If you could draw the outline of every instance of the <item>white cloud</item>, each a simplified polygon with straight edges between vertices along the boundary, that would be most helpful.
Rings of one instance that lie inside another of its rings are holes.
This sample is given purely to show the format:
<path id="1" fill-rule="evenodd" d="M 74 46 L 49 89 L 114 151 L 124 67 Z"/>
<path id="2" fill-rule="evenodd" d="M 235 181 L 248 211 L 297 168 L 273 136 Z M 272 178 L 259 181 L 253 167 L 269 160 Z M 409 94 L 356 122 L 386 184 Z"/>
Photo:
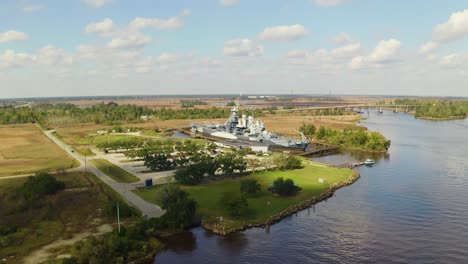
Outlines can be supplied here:
<path id="1" fill-rule="evenodd" d="M 334 49 L 330 52 L 333 57 L 336 58 L 343 58 L 352 57 L 357 55 L 357 53 L 360 53 L 362 49 L 361 44 L 358 42 L 354 43 L 353 43 L 340 47 Z"/>
<path id="2" fill-rule="evenodd" d="M 43 10 L 46 9 L 46 6 L 41 4 L 27 4 L 22 7 L 22 11 L 28 13 L 38 12 Z"/>
<path id="3" fill-rule="evenodd" d="M 401 42 L 395 39 L 391 39 L 387 40 L 381 40 L 371 53 L 365 56 L 357 56 L 352 59 L 350 66 L 353 69 L 358 69 L 368 67 L 381 67 L 392 62 L 401 46 Z"/>
<path id="4" fill-rule="evenodd" d="M 34 61 L 35 59 L 36 58 L 32 55 L 23 53 L 18 53 L 12 50 L 7 50 L 0 53 L 0 69 L 8 68 L 25 65 Z"/>
<path id="5" fill-rule="evenodd" d="M 137 49 L 142 48 L 151 42 L 151 38 L 141 33 L 137 32 L 136 32 L 132 34 L 127 34 L 117 37 L 112 38 L 110 42 L 106 45 L 110 48 L 115 49 Z"/>
<path id="6" fill-rule="evenodd" d="M 10 30 L 5 32 L 0 32 L 0 43 L 4 43 L 14 41 L 19 41 L 26 40 L 28 37 L 25 33 L 16 31 L 14 30 Z"/>
<path id="7" fill-rule="evenodd" d="M 307 57 L 308 56 L 308 52 L 304 50 L 292 50 L 287 53 L 287 58 L 292 59 L 302 59 Z"/>
<path id="8" fill-rule="evenodd" d="M 435 40 L 443 43 L 459 39 L 465 37 L 468 33 L 468 9 L 464 10 L 465 11 L 456 12 L 452 14 L 447 22 L 436 26 L 433 31 L 434 38 Z"/>
<path id="9" fill-rule="evenodd" d="M 130 27 L 138 30 L 148 28 L 160 30 L 164 30 L 175 29 L 180 28 L 184 26 L 184 17 L 189 15 L 191 13 L 190 10 L 184 10 L 180 15 L 166 19 L 153 18 L 149 18 L 137 17 L 130 23 Z"/>
<path id="10" fill-rule="evenodd" d="M 433 51 L 438 48 L 440 44 L 436 42 L 431 41 L 422 45 L 419 49 L 418 53 L 424 55 L 422 54 L 427 54 Z"/>
<path id="11" fill-rule="evenodd" d="M 262 40 L 281 41 L 293 41 L 304 37 L 308 34 L 308 30 L 304 26 L 299 24 L 289 25 L 271 27 L 266 28 L 259 34 L 258 38 Z"/>
<path id="12" fill-rule="evenodd" d="M 439 62 L 440 65 L 447 68 L 459 68 L 463 63 L 467 61 L 468 56 L 467 56 L 463 54 L 454 53 L 442 57 Z"/>
<path id="13" fill-rule="evenodd" d="M 95 8 L 100 8 L 112 2 L 114 0 L 84 0 L 87 5 L 92 7 Z"/>
<path id="14" fill-rule="evenodd" d="M 346 44 L 354 42 L 354 41 L 348 34 L 344 33 L 341 33 L 334 37 L 333 37 L 332 41 L 337 44 L 339 45 Z"/>
<path id="15" fill-rule="evenodd" d="M 431 52 L 435 50 L 442 44 L 461 39 L 468 35 L 468 9 L 462 11 L 456 12 L 451 14 L 447 22 L 440 24 L 436 25 L 433 30 L 433 40 L 426 43 L 422 45 L 419 49 L 418 53 L 423 55 Z"/>
<path id="16" fill-rule="evenodd" d="M 386 62 L 393 58 L 394 56 L 401 46 L 401 42 L 395 39 L 391 39 L 387 40 L 383 40 L 379 42 L 372 52 L 368 57 L 369 62 L 381 63 Z"/>
<path id="17" fill-rule="evenodd" d="M 63 49 L 49 45 L 39 50 L 37 57 L 37 62 L 41 64 L 54 66 L 52 65 L 61 65 L 63 64 L 68 65 L 73 63 L 73 56 L 66 53 Z"/>
<path id="18" fill-rule="evenodd" d="M 100 22 L 92 22 L 87 25 L 84 32 L 89 33 L 106 34 L 111 32 L 114 28 L 114 24 L 112 20 L 108 18 L 107 18 Z"/>
<path id="19" fill-rule="evenodd" d="M 220 0 L 220 3 L 225 6 L 231 6 L 236 5 L 241 1 L 239 0 Z"/>
<path id="20" fill-rule="evenodd" d="M 224 55 L 231 56 L 251 56 L 249 57 L 259 56 L 263 54 L 263 47 L 252 40 L 248 39 L 236 39 L 234 40 L 230 40 L 225 42 L 223 51 Z"/>
<path id="21" fill-rule="evenodd" d="M 320 6 L 335 6 L 340 5 L 346 2 L 346 0 L 313 0 L 313 3 Z"/>

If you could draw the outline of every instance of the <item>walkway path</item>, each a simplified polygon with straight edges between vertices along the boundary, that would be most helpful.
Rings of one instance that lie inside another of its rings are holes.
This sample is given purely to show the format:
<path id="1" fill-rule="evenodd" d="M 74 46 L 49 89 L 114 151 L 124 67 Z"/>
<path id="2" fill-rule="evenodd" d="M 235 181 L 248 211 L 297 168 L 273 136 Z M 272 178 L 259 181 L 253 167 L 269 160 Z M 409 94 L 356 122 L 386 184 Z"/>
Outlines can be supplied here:
<path id="1" fill-rule="evenodd" d="M 159 217 L 164 214 L 164 211 L 159 207 L 153 204 L 147 202 L 132 192 L 136 187 L 130 184 L 124 183 L 119 183 L 115 181 L 97 168 L 89 162 L 85 162 L 85 158 L 72 150 L 72 148 L 54 136 L 55 130 L 50 130 L 48 131 L 44 131 L 44 134 L 65 151 L 70 155 L 81 163 L 80 169 L 83 170 L 84 164 L 86 163 L 86 170 L 94 174 L 102 181 L 108 185 L 118 193 L 130 204 L 134 206 L 140 210 L 143 215 L 151 217 Z"/>

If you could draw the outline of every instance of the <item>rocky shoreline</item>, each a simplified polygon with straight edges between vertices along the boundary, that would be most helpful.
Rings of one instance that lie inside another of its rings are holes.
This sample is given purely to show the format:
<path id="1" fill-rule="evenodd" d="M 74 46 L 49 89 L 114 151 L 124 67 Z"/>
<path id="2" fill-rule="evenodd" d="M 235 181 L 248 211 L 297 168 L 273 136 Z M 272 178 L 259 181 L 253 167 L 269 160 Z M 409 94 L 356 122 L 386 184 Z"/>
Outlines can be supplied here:
<path id="1" fill-rule="evenodd" d="M 360 178 L 360 174 L 354 170 L 352 176 L 346 180 L 332 185 L 326 190 L 320 194 L 302 202 L 298 204 L 291 206 L 276 214 L 271 216 L 265 221 L 261 223 L 247 223 L 243 225 L 237 227 L 227 228 L 219 223 L 219 221 L 212 219 L 202 219 L 201 226 L 205 229 L 211 231 L 219 235 L 223 235 L 224 236 L 234 232 L 243 231 L 247 229 L 258 227 L 264 228 L 276 223 L 280 221 L 284 218 L 291 215 L 308 208 L 317 203 L 326 200 L 334 195 L 335 191 L 343 187 L 348 186 L 356 182 Z"/>

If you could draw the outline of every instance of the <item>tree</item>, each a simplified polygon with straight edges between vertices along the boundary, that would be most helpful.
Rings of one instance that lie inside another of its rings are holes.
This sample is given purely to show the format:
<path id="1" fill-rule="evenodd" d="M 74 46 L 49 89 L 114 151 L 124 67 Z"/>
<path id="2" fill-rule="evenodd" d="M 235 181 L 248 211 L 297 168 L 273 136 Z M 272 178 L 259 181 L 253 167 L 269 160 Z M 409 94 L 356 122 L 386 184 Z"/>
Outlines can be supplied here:
<path id="1" fill-rule="evenodd" d="M 321 139 L 322 139 L 326 136 L 327 132 L 326 128 L 322 126 L 320 126 L 316 135 L 316 138 L 320 140 Z"/>
<path id="2" fill-rule="evenodd" d="M 248 204 L 247 199 L 243 196 L 231 193 L 224 193 L 221 199 L 221 203 L 231 216 L 239 216 L 245 213 L 248 206 Z"/>
<path id="3" fill-rule="evenodd" d="M 144 165 L 154 171 L 159 170 L 161 171 L 166 170 L 172 169 L 174 167 L 173 163 L 170 159 L 169 161 L 169 156 L 166 154 L 156 154 L 152 155 L 148 155 L 144 157 Z"/>
<path id="4" fill-rule="evenodd" d="M 302 162 L 300 158 L 296 156 L 289 155 L 281 153 L 280 153 L 273 155 L 273 161 L 277 168 L 281 170 L 295 169 L 302 168 Z"/>
<path id="5" fill-rule="evenodd" d="M 242 180 L 241 182 L 240 189 L 241 193 L 249 194 L 250 195 L 254 195 L 260 191 L 261 190 L 261 186 L 256 180 L 252 179 L 248 179 L 246 180 Z"/>
<path id="6" fill-rule="evenodd" d="M 203 181 L 204 175 L 198 169 L 198 168 L 192 165 L 187 167 L 178 169 L 175 173 L 174 177 L 180 184 L 187 185 L 194 185 L 199 184 Z"/>
<path id="7" fill-rule="evenodd" d="M 36 173 L 36 175 L 27 179 L 27 180 L 19 190 L 22 195 L 26 201 L 31 202 L 42 197 L 41 196 L 54 194 L 59 191 L 65 188 L 64 182 L 58 181 L 56 178 L 49 174 L 44 172 L 39 172 L 41 173 Z"/>
<path id="8" fill-rule="evenodd" d="M 184 191 L 177 186 L 171 185 L 164 188 L 161 195 L 161 207 L 166 211 L 163 216 L 163 220 L 169 228 L 185 228 L 192 225 L 196 209 L 196 202 L 188 196 L 188 193 Z"/>
<path id="9" fill-rule="evenodd" d="M 304 122 L 300 128 L 299 131 L 305 134 L 306 135 L 313 135 L 315 133 L 316 129 L 316 127 L 312 124 L 307 124 Z"/>
<path id="10" fill-rule="evenodd" d="M 269 190 L 279 195 L 284 196 L 290 196 L 295 194 L 301 190 L 301 188 L 295 184 L 293 180 L 289 179 L 285 180 L 281 177 L 274 181 L 274 183 L 270 186 Z"/>

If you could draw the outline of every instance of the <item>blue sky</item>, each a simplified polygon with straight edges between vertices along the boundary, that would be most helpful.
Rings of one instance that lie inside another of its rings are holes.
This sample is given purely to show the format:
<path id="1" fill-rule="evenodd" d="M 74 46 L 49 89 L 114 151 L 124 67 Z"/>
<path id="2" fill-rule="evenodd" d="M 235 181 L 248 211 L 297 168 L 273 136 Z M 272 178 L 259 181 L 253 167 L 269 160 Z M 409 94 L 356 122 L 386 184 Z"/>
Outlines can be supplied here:
<path id="1" fill-rule="evenodd" d="M 468 96 L 468 0 L 416 0 L 412 1 L 354 0 L 179 0 L 175 1 L 81 0 L 54 1 L 50 0 L 2 0 L 0 4 L 0 97 L 149 94 L 276 93 L 289 93 L 292 89 L 296 93 L 379 94 Z"/>

